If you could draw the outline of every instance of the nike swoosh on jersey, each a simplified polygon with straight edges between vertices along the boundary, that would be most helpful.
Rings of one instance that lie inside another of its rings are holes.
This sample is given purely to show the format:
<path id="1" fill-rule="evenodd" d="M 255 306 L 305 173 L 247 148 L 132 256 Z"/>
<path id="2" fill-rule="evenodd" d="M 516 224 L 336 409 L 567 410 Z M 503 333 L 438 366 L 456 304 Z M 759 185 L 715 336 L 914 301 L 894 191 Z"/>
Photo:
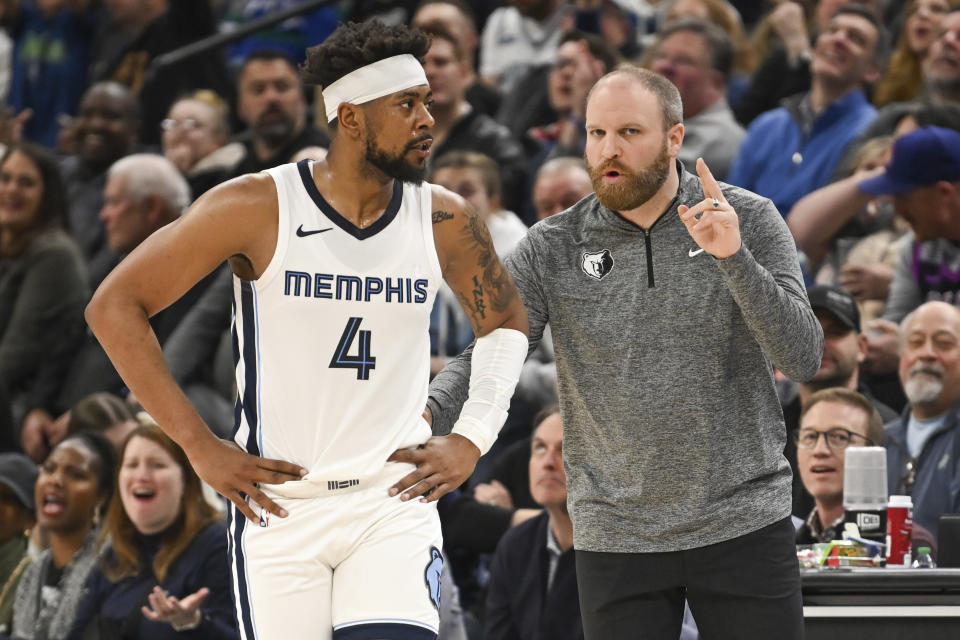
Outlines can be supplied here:
<path id="1" fill-rule="evenodd" d="M 305 237 L 316 234 L 331 230 L 332 228 L 319 229 L 304 231 L 301 224 L 296 231 L 296 235 L 299 237 Z"/>
<path id="2" fill-rule="evenodd" d="M 702 247 L 701 249 L 695 251 L 691 249 L 689 250 L 688 251 L 688 256 L 690 257 L 694 257 L 705 251 Z"/>

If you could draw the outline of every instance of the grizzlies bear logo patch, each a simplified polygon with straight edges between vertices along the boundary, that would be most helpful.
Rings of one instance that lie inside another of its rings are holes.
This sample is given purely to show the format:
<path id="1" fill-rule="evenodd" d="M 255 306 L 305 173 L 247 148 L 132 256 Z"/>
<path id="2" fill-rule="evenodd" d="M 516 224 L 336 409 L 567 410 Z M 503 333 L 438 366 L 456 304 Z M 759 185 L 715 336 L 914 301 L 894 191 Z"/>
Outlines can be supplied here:
<path id="1" fill-rule="evenodd" d="M 439 612 L 440 606 L 440 586 L 443 567 L 443 559 L 439 550 L 435 547 L 431 547 L 430 552 L 431 558 L 425 569 L 425 581 L 432 604 Z"/>
<path id="2" fill-rule="evenodd" d="M 595 279 L 600 280 L 610 273 L 614 265 L 614 261 L 610 250 L 606 249 L 605 250 L 596 252 L 585 252 L 582 257 L 581 268 L 585 274 Z"/>

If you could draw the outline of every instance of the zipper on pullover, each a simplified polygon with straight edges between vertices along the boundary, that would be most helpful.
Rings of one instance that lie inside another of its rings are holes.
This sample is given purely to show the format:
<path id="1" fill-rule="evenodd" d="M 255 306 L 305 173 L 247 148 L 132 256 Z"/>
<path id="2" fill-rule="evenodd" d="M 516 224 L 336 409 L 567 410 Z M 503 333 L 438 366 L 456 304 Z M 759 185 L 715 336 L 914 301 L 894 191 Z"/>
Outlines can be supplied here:
<path id="1" fill-rule="evenodd" d="M 680 190 L 678 186 L 678 191 L 671 202 L 657 218 L 653 222 L 649 228 L 644 228 L 635 222 L 624 217 L 615 211 L 614 214 L 643 232 L 645 243 L 647 271 L 648 288 L 655 288 L 655 282 L 652 251 L 651 231 L 664 217 L 671 209 L 676 209 L 680 198 Z"/>
<path id="2" fill-rule="evenodd" d="M 648 288 L 654 288 L 655 286 L 652 253 L 652 245 L 650 237 L 650 231 L 647 229 L 643 229 L 645 240 L 648 284 Z"/>

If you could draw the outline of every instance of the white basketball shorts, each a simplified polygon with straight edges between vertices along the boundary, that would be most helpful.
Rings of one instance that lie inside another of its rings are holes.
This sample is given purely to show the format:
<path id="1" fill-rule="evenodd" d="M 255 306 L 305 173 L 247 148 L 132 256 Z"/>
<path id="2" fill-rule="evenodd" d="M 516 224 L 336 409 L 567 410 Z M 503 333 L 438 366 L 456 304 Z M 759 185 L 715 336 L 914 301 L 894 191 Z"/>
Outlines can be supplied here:
<path id="1" fill-rule="evenodd" d="M 376 479 L 343 488 L 331 482 L 328 490 L 318 497 L 294 498 L 270 495 L 289 514 L 286 519 L 271 515 L 251 501 L 254 512 L 262 514 L 259 525 L 250 522 L 232 505 L 229 517 L 229 546 L 235 599 L 241 640 L 375 640 L 435 640 L 439 624 L 439 589 L 442 570 L 442 538 L 436 503 L 404 502 L 387 494 L 389 487 L 414 467 L 410 464 Z"/>

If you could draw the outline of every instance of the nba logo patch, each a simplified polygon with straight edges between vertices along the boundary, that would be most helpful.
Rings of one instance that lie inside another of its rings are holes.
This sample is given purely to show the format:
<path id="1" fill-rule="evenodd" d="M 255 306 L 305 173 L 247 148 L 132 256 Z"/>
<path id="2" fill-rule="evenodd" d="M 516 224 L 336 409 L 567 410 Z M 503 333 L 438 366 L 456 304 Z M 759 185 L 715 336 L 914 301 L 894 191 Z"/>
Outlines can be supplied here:
<path id="1" fill-rule="evenodd" d="M 265 528 L 269 526 L 269 516 L 270 516 L 269 512 L 264 509 L 261 509 L 259 520 L 259 527 Z"/>
<path id="2" fill-rule="evenodd" d="M 605 249 L 597 252 L 585 252 L 582 256 L 581 263 L 581 267 L 584 273 L 590 277 L 599 280 L 609 274 L 615 264 L 610 250 Z"/>
<path id="3" fill-rule="evenodd" d="M 439 550 L 435 547 L 431 547 L 430 552 L 431 557 L 425 569 L 425 581 L 432 604 L 439 612 L 440 604 L 440 584 L 443 566 L 443 559 Z"/>

